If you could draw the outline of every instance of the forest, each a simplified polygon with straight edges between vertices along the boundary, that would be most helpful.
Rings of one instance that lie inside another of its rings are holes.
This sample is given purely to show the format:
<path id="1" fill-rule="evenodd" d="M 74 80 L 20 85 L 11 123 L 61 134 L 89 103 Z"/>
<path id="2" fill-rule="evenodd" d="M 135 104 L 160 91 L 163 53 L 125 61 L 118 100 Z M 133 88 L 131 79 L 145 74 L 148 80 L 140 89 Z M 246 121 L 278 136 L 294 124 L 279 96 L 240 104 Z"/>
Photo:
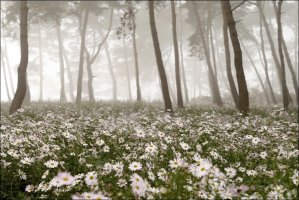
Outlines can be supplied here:
<path id="1" fill-rule="evenodd" d="M 298 1 L 274 0 L 270 1 L 234 0 L 204 1 L 184 0 L 155 1 L 151 0 L 75 1 L 25 1 L 1 1 L 1 125 L 0 129 L 1 145 L 1 184 L 0 195 L 1 199 L 134 199 L 291 199 L 298 199 L 299 172 L 298 107 L 299 102 L 298 59 Z"/>

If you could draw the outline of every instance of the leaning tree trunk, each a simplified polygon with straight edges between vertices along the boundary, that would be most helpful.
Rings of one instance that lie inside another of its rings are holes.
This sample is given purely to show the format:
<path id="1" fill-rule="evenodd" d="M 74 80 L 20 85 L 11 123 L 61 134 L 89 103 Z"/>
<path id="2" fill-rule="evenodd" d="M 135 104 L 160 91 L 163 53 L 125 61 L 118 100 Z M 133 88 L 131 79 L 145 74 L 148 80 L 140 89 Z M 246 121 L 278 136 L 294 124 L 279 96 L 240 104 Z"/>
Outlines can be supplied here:
<path id="1" fill-rule="evenodd" d="M 180 49 L 180 56 L 181 66 L 182 74 L 182 78 L 184 89 L 184 94 L 186 103 L 190 102 L 189 101 L 188 89 L 187 87 L 185 71 L 184 61 L 183 48 L 183 21 L 182 16 L 181 9 L 179 10 L 180 18 L 180 47 L 179 45 Z"/>
<path id="2" fill-rule="evenodd" d="M 225 14 L 223 11 L 223 34 L 225 51 L 226 63 L 226 68 L 227 76 L 231 92 L 236 108 L 239 108 L 239 95 L 236 87 L 235 84 L 232 74 L 231 67 L 231 61 L 229 44 L 228 37 L 228 28 L 226 20 Z"/>
<path id="3" fill-rule="evenodd" d="M 239 91 L 239 110 L 246 115 L 249 109 L 249 98 L 247 86 L 243 67 L 242 54 L 237 32 L 236 27 L 235 28 L 236 23 L 234 19 L 230 3 L 230 1 L 221 1 L 221 6 L 222 10 L 225 14 L 226 22 L 228 26 L 233 47 L 234 53 L 234 59 L 238 85 Z"/>
<path id="4" fill-rule="evenodd" d="M 73 90 L 74 90 L 73 87 L 73 77 L 70 69 L 70 65 L 67 55 L 65 48 L 63 48 L 63 55 L 66 66 L 67 75 L 69 83 L 69 93 L 71 101 L 74 102 L 75 100 L 75 98 Z"/>
<path id="5" fill-rule="evenodd" d="M 212 22 L 211 12 L 211 8 L 209 6 L 208 12 L 209 24 L 208 29 L 209 27 L 209 33 L 212 53 L 212 57 L 214 69 L 215 78 L 218 80 L 217 77 L 217 67 L 216 58 L 214 46 L 213 37 Z"/>
<path id="6" fill-rule="evenodd" d="M 279 0 L 278 3 L 277 17 L 278 35 L 278 44 L 280 59 L 281 68 L 282 86 L 282 90 L 283 102 L 284 110 L 287 110 L 288 108 L 289 100 L 288 102 L 287 90 L 286 81 L 285 68 L 283 52 L 282 43 L 283 36 L 281 22 L 281 12 L 282 0 Z"/>
<path id="7" fill-rule="evenodd" d="M 160 78 L 162 87 L 162 92 L 164 101 L 165 109 L 166 112 L 173 112 L 172 107 L 171 99 L 170 98 L 167 80 L 164 66 L 161 53 L 158 37 L 155 21 L 154 6 L 154 1 L 149 1 L 151 0 L 148 1 L 149 5 L 149 13 L 150 23 L 151 33 L 155 51 L 157 65 Z"/>
<path id="8" fill-rule="evenodd" d="M 265 15 L 262 9 L 261 2 L 259 1 L 257 1 L 257 5 L 259 12 L 259 14 L 261 18 L 265 28 L 268 39 L 271 49 L 272 56 L 274 60 L 277 72 L 276 70 L 276 72 L 280 82 L 281 90 L 283 86 L 282 80 L 283 82 L 282 77 L 281 68 L 278 57 L 276 54 L 274 43 L 269 28 Z M 288 88 L 286 88 L 286 90 L 288 98 L 289 101 L 292 102 L 292 99 L 289 92 Z"/>
<path id="9" fill-rule="evenodd" d="M 86 30 L 88 19 L 89 14 L 89 10 L 87 9 L 86 8 L 84 19 L 82 31 L 80 26 L 81 36 L 81 42 L 80 53 L 79 70 L 78 74 L 77 89 L 76 104 L 77 104 L 81 103 L 82 95 L 82 85 L 83 73 L 84 55 L 85 42 Z M 80 18 L 79 20 L 81 20 Z"/>
<path id="10" fill-rule="evenodd" d="M 261 77 L 253 60 L 250 54 L 247 50 L 244 44 L 241 41 L 241 44 L 249 60 L 252 65 L 257 76 L 261 86 L 265 95 L 267 103 L 268 104 L 270 103 L 268 95 L 265 87 Z"/>
<path id="11" fill-rule="evenodd" d="M 136 27 L 135 18 L 133 18 L 133 35 L 132 33 L 133 41 L 134 58 L 135 62 L 135 75 L 136 83 L 137 97 L 137 101 L 140 101 L 142 97 L 141 94 L 140 84 L 139 75 L 139 68 L 138 57 L 136 41 Z"/>
<path id="12" fill-rule="evenodd" d="M 277 101 L 275 97 L 273 89 L 270 81 L 268 69 L 268 65 L 267 58 L 265 52 L 264 41 L 263 37 L 262 24 L 262 20 L 260 16 L 260 28 L 261 44 L 261 50 L 264 62 L 264 67 L 266 78 L 267 83 L 269 88 L 272 101 L 275 105 L 277 105 Z"/>
<path id="13" fill-rule="evenodd" d="M 177 104 L 179 108 L 183 108 L 183 100 L 181 87 L 180 72 L 179 54 L 177 38 L 176 21 L 176 17 L 175 4 L 174 0 L 172 0 L 171 3 L 172 21 L 172 27 L 173 39 L 175 58 L 175 73 L 176 79 L 177 97 Z"/>
<path id="14" fill-rule="evenodd" d="M 210 54 L 208 49 L 207 42 L 204 36 L 204 33 L 202 28 L 201 21 L 200 17 L 198 13 L 196 4 L 193 0 L 193 6 L 195 15 L 197 20 L 199 32 L 201 40 L 203 47 L 204 52 L 206 59 L 207 64 L 209 73 L 209 78 L 211 85 L 211 90 L 213 98 L 213 102 L 214 102 L 219 106 L 223 106 L 223 102 L 220 93 L 218 82 L 213 71 L 213 69 L 210 58 Z"/>
<path id="15" fill-rule="evenodd" d="M 113 89 L 113 101 L 117 101 L 117 84 L 115 76 L 113 69 L 113 67 L 110 54 L 109 49 L 107 43 L 104 44 L 105 51 L 107 58 L 109 69 L 110 74 L 112 79 Z"/>
<path id="16" fill-rule="evenodd" d="M 124 55 L 125 62 L 126 72 L 127 81 L 128 85 L 128 89 L 129 99 L 132 100 L 132 96 L 131 85 L 130 76 L 128 63 L 127 52 L 125 38 L 123 38 Z"/>
<path id="17" fill-rule="evenodd" d="M 63 50 L 63 43 L 61 37 L 61 31 L 60 29 L 61 23 L 59 19 L 56 19 L 56 26 L 58 41 L 59 49 L 59 53 L 60 71 L 60 82 L 61 86 L 60 91 L 60 102 L 65 102 L 66 100 L 65 88 L 64 73 L 64 67 Z"/>
<path id="18" fill-rule="evenodd" d="M 23 105 L 29 105 L 31 101 L 31 96 L 30 89 L 28 81 L 28 77 L 26 74 L 26 89 L 27 87 L 25 95 L 23 102 Z"/>
<path id="19" fill-rule="evenodd" d="M 39 101 L 43 101 L 43 66 L 42 51 L 42 46 L 41 41 L 42 43 L 41 36 L 41 28 L 40 23 L 38 24 L 39 26 L 38 36 L 39 40 L 39 63 L 40 67 L 39 65 L 40 69 L 40 86 L 39 97 Z"/>
<path id="20" fill-rule="evenodd" d="M 8 101 L 11 102 L 11 97 L 9 91 L 8 83 L 7 78 L 5 66 L 2 52 L 1 54 L 1 59 L 3 70 L 4 79 L 5 83 L 6 93 L 7 93 Z"/>
<path id="21" fill-rule="evenodd" d="M 28 62 L 28 35 L 27 37 L 28 32 L 27 28 L 28 24 L 28 12 L 27 1 L 25 0 L 24 1 L 20 1 L 20 40 L 21 56 L 20 63 L 18 69 L 18 80 L 17 89 L 14 97 L 10 107 L 9 112 L 11 114 L 15 112 L 20 108 L 21 108 L 25 95 L 26 91 L 26 74 Z"/>

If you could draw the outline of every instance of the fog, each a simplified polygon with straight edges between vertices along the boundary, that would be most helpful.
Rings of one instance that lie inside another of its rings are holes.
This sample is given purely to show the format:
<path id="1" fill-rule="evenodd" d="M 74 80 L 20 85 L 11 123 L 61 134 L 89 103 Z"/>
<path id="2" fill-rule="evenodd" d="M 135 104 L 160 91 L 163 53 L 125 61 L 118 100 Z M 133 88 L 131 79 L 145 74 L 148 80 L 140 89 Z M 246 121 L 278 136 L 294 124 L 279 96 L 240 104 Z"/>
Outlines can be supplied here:
<path id="1" fill-rule="evenodd" d="M 62 42 L 66 54 L 63 59 L 64 65 L 64 87 L 67 101 L 75 101 L 70 97 L 71 92 L 76 98 L 81 40 L 79 29 L 80 25 L 78 15 L 81 11 L 81 20 L 83 21 L 82 11 L 75 2 L 28 1 L 29 13 L 28 30 L 29 56 L 27 76 L 32 101 L 59 101 L 61 97 L 61 77 L 59 47 L 55 17 L 59 16 Z M 112 3 L 107 1 L 93 2 L 85 2 L 90 8 L 85 40 L 87 48 L 90 54 L 95 54 L 98 45 L 103 39 L 109 28 L 111 7 L 113 11 L 111 30 L 92 66 L 93 83 L 92 83 L 95 100 L 113 100 L 113 89 L 115 87 L 117 97 L 114 100 L 136 100 L 135 62 L 132 38 L 132 34 L 126 26 L 126 37 L 117 34 L 121 24 L 120 19 L 128 7 L 124 1 L 116 1 Z M 182 46 L 180 50 L 180 62 L 183 63 L 185 80 L 187 88 L 181 85 L 184 94 L 187 89 L 189 101 L 211 97 L 206 60 L 201 43 L 191 39 L 198 36 L 197 25 L 192 8 L 192 4 L 187 1 L 176 1 L 177 33 L 178 43 Z M 253 102 L 266 103 L 262 88 L 252 64 L 243 49 L 248 51 L 268 92 L 264 64 L 260 56 L 260 50 L 256 46 L 261 44 L 258 7 L 248 1 L 233 10 L 239 39 L 242 43 L 244 71 L 250 98 Z M 160 86 L 154 47 L 152 39 L 148 11 L 148 3 L 144 1 L 132 2 L 136 13 L 135 17 L 136 29 L 136 45 L 138 56 L 141 97 L 143 101 L 163 101 Z M 15 2 L 1 1 L 1 63 L 1 101 L 7 101 L 13 98 L 17 85 L 17 70 L 20 60 L 19 23 L 19 5 Z M 219 1 L 198 1 L 196 3 L 210 51 L 210 58 L 213 65 L 219 86 L 220 93 L 225 102 L 231 102 L 232 98 L 226 73 L 225 54 L 222 29 L 223 18 Z M 172 101 L 176 103 L 175 59 L 172 32 L 172 20 L 170 2 L 166 1 L 158 6 L 155 11 L 156 24 L 161 51 Z M 298 79 L 298 50 L 298 1 L 285 1 L 282 7 L 282 20 L 283 34 L 287 47 L 289 55 Z M 281 91 L 267 36 L 263 27 L 265 47 L 270 81 L 277 98 L 281 98 Z M 277 25 L 272 1 L 265 1 L 264 12 L 270 28 L 277 54 L 278 54 L 277 35 Z M 86 53 L 85 51 L 83 68 L 82 101 L 89 100 L 88 87 L 88 74 L 86 66 Z M 286 63 L 286 80 L 291 96 L 295 98 L 291 74 Z M 236 83 L 233 48 L 230 43 L 232 70 L 233 77 Z M 232 9 L 243 1 L 231 1 Z M 105 44 L 111 60 L 111 67 L 108 61 Z M 207 36 L 209 21 L 212 33 Z M 117 85 L 113 85 L 112 75 L 115 79 Z M 212 17 L 211 21 L 208 20 L 208 13 Z M 257 40 L 257 45 L 252 41 Z M 6 70 L 3 74 L 3 66 Z M 6 73 L 6 83 L 4 77 Z M 108 69 L 112 68 L 112 72 Z"/>

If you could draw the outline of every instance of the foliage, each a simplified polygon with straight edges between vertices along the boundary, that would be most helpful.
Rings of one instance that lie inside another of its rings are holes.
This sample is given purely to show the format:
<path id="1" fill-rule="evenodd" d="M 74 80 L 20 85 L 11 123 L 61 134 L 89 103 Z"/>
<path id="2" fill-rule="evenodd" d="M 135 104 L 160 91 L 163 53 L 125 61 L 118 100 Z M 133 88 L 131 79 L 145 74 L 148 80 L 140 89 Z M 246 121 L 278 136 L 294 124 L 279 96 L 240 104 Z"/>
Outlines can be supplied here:
<path id="1" fill-rule="evenodd" d="M 8 105 L 1 105 L 1 173 L 2 187 L 1 196 L 6 199 L 35 199 L 39 198 L 54 199 L 84 198 L 93 197 L 119 199 L 184 199 L 213 198 L 224 199 L 231 198 L 258 199 L 262 198 L 277 199 L 298 199 L 297 189 L 298 185 L 298 128 L 297 119 L 298 111 L 285 112 L 278 109 L 254 109 L 249 116 L 243 117 L 234 110 L 191 107 L 183 109 L 172 115 L 162 112 L 161 105 L 150 105 L 143 103 L 84 103 L 77 107 L 73 104 L 37 103 L 18 111 L 13 115 L 7 115 Z"/>

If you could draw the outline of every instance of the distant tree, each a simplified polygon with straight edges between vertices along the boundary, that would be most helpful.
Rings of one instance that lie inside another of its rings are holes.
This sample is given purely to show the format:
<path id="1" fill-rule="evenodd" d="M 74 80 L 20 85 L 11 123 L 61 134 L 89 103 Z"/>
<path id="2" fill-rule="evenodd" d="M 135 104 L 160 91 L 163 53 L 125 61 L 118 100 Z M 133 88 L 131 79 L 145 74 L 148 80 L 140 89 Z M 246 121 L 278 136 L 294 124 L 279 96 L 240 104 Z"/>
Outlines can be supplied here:
<path id="1" fill-rule="evenodd" d="M 239 91 L 239 106 L 238 108 L 242 113 L 247 114 L 247 113 L 249 109 L 249 98 L 247 86 L 243 67 L 242 52 L 240 45 L 239 39 L 238 38 L 238 34 L 236 28 L 236 23 L 234 19 L 230 3 L 230 1 L 221 1 L 221 4 L 222 12 L 225 13 L 225 20 L 228 26 L 233 47 L 234 51 L 234 56 L 235 66 Z"/>
<path id="2" fill-rule="evenodd" d="M 176 15 L 175 6 L 175 2 L 176 1 L 172 0 L 171 3 L 172 22 L 173 43 L 174 47 L 175 59 L 175 75 L 176 79 L 177 97 L 177 104 L 179 108 L 183 108 L 183 100 L 181 86 L 181 80 L 180 69 L 179 52 L 177 38 L 177 33 L 176 26 L 177 28 L 176 21 Z"/>
<path id="3" fill-rule="evenodd" d="M 9 88 L 7 79 L 6 68 L 4 61 L 3 55 L 2 53 L 3 51 L 1 47 L 1 61 L 2 65 L 1 65 L 3 69 L 3 72 L 5 84 L 6 91 L 9 103 L 10 101 L 11 103 L 11 98 L 9 90 Z"/>
<path id="4" fill-rule="evenodd" d="M 28 9 L 27 2 L 26 0 L 24 1 L 20 1 L 20 16 L 19 14 L 20 20 L 20 40 L 21 56 L 20 63 L 18 69 L 18 80 L 17 89 L 10 107 L 9 112 L 11 114 L 15 112 L 20 108 L 21 108 L 25 95 L 27 86 L 26 83 L 26 75 L 28 60 Z"/>
<path id="5" fill-rule="evenodd" d="M 167 80 L 164 66 L 161 53 L 160 46 L 158 38 L 157 30 L 155 22 L 154 5 L 154 1 L 149 0 L 148 2 L 149 6 L 149 13 L 150 23 L 151 33 L 155 51 L 156 60 L 159 74 L 161 82 L 163 98 L 164 100 L 165 111 L 168 112 L 173 112 L 172 107 L 171 99 L 170 98 Z"/>

